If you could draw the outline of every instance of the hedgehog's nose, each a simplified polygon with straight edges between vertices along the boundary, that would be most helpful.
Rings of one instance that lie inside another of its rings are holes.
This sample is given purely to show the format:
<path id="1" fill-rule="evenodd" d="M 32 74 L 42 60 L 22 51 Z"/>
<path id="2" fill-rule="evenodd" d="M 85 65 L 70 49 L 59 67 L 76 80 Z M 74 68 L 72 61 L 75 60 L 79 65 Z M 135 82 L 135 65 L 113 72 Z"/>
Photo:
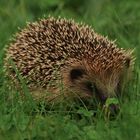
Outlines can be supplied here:
<path id="1" fill-rule="evenodd" d="M 108 97 L 105 95 L 100 95 L 100 99 L 103 104 L 105 103 Z"/>

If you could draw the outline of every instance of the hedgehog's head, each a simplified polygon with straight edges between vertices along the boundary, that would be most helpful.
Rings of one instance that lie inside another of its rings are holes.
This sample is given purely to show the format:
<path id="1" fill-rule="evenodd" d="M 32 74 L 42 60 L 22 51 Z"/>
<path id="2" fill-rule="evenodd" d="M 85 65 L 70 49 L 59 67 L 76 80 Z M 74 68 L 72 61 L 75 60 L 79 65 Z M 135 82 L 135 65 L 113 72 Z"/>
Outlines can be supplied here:
<path id="1" fill-rule="evenodd" d="M 70 69 L 68 68 L 67 74 L 65 73 L 67 75 L 65 78 L 65 83 L 67 83 L 71 89 L 75 89 L 74 90 L 79 92 L 80 96 L 86 97 L 86 96 L 90 97 L 91 96 L 96 97 L 103 104 L 104 104 L 107 98 L 111 98 L 118 97 L 120 94 L 122 86 L 124 86 L 123 82 L 124 83 L 129 71 L 130 71 L 132 60 L 130 53 L 121 50 L 115 53 L 114 55 L 113 53 L 108 56 L 108 54 L 104 52 L 104 56 L 99 56 L 95 58 L 93 57 L 85 57 L 82 61 L 78 62 L 78 63 L 74 61 L 75 62 L 71 63 Z"/>

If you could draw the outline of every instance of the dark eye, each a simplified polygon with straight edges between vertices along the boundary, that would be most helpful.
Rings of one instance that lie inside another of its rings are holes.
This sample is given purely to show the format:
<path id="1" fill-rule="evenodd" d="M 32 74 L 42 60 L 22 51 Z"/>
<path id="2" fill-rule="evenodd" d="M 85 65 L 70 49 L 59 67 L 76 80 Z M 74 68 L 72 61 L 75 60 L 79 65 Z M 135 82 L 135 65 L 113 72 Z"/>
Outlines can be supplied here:
<path id="1" fill-rule="evenodd" d="M 71 81 L 73 81 L 82 77 L 84 75 L 82 74 L 86 74 L 85 73 L 83 69 L 72 69 L 70 72 L 70 77 Z"/>
<path id="2" fill-rule="evenodd" d="M 87 89 L 91 92 L 96 92 L 96 88 L 95 84 L 94 84 L 91 82 L 86 82 L 85 85 L 86 89 Z"/>
<path id="3" fill-rule="evenodd" d="M 102 93 L 102 91 L 98 89 L 94 83 L 90 82 L 86 82 L 85 84 L 87 90 L 88 88 L 88 92 L 89 90 L 91 94 L 95 94 L 95 96 L 103 102 L 105 102 L 107 98 L 106 94 Z"/>

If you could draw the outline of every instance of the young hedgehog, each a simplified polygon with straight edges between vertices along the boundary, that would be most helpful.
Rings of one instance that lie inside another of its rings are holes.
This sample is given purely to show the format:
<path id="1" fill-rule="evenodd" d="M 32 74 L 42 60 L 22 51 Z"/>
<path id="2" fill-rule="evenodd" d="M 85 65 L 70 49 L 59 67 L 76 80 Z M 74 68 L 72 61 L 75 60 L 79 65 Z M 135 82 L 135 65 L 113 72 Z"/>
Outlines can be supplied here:
<path id="1" fill-rule="evenodd" d="M 37 22 L 28 24 L 27 27 L 19 32 L 9 46 L 6 51 L 5 66 L 7 73 L 15 82 L 19 86 L 19 73 L 25 81 L 31 92 L 33 98 L 46 98 L 46 100 L 51 101 L 61 96 L 67 97 L 90 98 L 90 97 L 97 98 L 104 104 L 107 98 L 116 97 L 120 92 L 126 73 L 128 73 L 132 67 L 133 58 L 131 51 L 127 51 L 121 48 L 117 48 L 114 42 L 107 39 L 107 37 L 104 37 L 94 32 L 94 30 L 89 27 L 82 24 L 78 24 L 73 21 L 59 18 L 57 19 L 50 17 L 47 19 L 42 19 Z M 48 91 L 52 95 L 47 96 Z"/>

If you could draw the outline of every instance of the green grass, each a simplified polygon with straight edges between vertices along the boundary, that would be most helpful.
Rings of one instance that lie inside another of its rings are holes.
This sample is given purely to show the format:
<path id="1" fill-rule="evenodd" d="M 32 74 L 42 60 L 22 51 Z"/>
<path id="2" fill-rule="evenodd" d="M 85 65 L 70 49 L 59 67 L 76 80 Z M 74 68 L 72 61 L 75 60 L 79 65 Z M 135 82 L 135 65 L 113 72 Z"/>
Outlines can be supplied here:
<path id="1" fill-rule="evenodd" d="M 28 0 L 0 0 L 0 140 L 18 140 L 22 139 L 45 140 L 43 139 L 52 140 L 102 140 L 140 140 L 140 1 L 138 0 L 74 0 L 76 1 L 68 0 L 34 0 L 33 2 Z M 4 48 L 14 33 L 18 31 L 18 27 L 22 28 L 26 25 L 26 21 L 34 21 L 40 18 L 44 17 L 44 15 L 60 16 L 62 17 L 71 18 L 78 22 L 83 22 L 93 26 L 94 29 L 101 34 L 106 35 L 113 40 L 117 39 L 116 43 L 117 43 L 119 47 L 128 48 L 135 48 L 136 61 L 134 75 L 131 82 L 129 83 L 124 92 L 126 95 L 123 100 L 121 106 L 121 115 L 116 116 L 116 119 L 110 120 L 104 116 L 100 110 L 95 110 L 92 108 L 88 108 L 81 103 L 72 102 L 68 105 L 63 104 L 63 103 L 58 106 L 50 105 L 45 106 L 43 102 L 39 105 L 28 97 L 25 101 L 20 100 L 17 90 L 9 89 L 8 80 L 4 78 L 3 69 Z M 8 100 L 8 96 L 15 95 L 13 100 Z M 97 116 L 93 116 L 93 112 L 97 112 Z"/>

